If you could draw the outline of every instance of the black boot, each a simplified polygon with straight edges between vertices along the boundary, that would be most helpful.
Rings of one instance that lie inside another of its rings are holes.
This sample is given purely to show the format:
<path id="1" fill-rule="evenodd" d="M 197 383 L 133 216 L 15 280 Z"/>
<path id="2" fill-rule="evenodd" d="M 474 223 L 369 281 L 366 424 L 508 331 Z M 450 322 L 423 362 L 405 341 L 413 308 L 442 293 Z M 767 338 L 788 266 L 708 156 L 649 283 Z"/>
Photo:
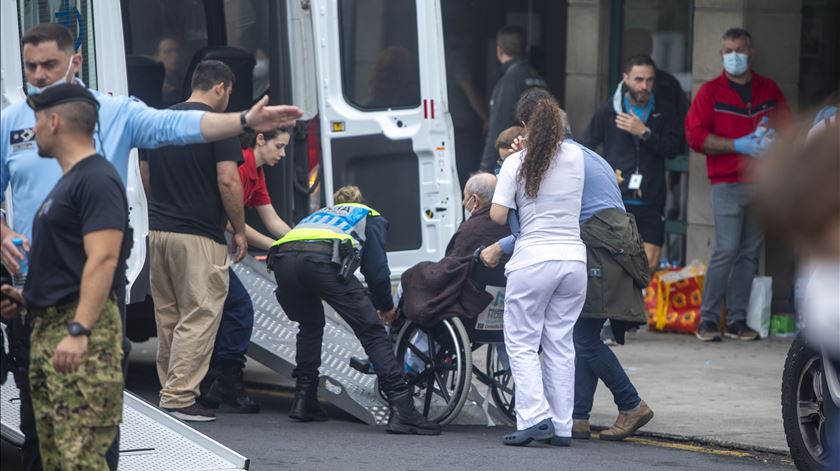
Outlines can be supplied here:
<path id="1" fill-rule="evenodd" d="M 201 382 L 199 388 L 199 395 L 196 399 L 197 402 L 203 406 L 210 409 L 217 409 L 220 407 L 221 399 L 219 398 L 210 399 L 208 396 L 208 392 L 220 374 L 220 370 L 218 364 L 211 364 L 206 375 Z"/>
<path id="2" fill-rule="evenodd" d="M 219 374 L 206 393 L 203 397 L 202 403 L 211 405 L 226 402 L 231 404 L 236 412 L 241 413 L 259 413 L 260 407 L 248 394 L 244 386 L 243 377 L 242 365 L 236 362 L 224 362 L 219 365 Z"/>
<path id="3" fill-rule="evenodd" d="M 440 424 L 426 419 L 414 406 L 412 396 L 406 392 L 394 397 L 389 400 L 391 412 L 389 418 L 386 432 L 398 434 L 438 435 L 442 432 Z"/>
<path id="4" fill-rule="evenodd" d="M 328 418 L 327 413 L 321 406 L 318 401 L 317 395 L 319 382 L 319 377 L 298 377 L 297 379 L 293 404 L 288 417 L 303 422 L 314 421 L 326 421 Z"/>

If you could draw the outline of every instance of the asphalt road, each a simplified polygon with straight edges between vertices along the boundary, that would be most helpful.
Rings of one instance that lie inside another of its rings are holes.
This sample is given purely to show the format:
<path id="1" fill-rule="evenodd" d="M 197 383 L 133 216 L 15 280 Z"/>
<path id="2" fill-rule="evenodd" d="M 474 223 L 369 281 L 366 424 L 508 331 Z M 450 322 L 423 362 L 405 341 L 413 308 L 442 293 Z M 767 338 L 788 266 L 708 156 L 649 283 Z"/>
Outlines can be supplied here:
<path id="1" fill-rule="evenodd" d="M 559 448 L 543 445 L 520 448 L 502 446 L 500 439 L 511 430 L 503 427 L 463 426 L 448 426 L 440 437 L 397 436 L 386 434 L 382 427 L 370 427 L 328 404 L 331 420 L 323 423 L 293 423 L 285 416 L 291 404 L 291 391 L 262 389 L 253 392 L 264 410 L 258 415 L 241 415 L 222 408 L 216 422 L 195 424 L 195 428 L 251 459 L 251 469 L 256 471 L 284 469 L 307 470 L 362 470 L 369 471 L 477 469 L 499 470 L 582 469 L 589 471 L 600 470 L 648 470 L 652 469 L 720 471 L 753 470 L 794 470 L 791 462 L 777 455 L 766 455 L 710 448 L 690 444 L 636 438 L 620 443 L 603 442 L 596 439 L 585 441 L 575 440 L 571 448 Z M 153 402 L 157 400 L 158 385 L 152 364 L 133 364 L 127 388 Z M 20 469 L 16 450 L 5 442 L 0 449 L 2 469 L 10 471 Z"/>

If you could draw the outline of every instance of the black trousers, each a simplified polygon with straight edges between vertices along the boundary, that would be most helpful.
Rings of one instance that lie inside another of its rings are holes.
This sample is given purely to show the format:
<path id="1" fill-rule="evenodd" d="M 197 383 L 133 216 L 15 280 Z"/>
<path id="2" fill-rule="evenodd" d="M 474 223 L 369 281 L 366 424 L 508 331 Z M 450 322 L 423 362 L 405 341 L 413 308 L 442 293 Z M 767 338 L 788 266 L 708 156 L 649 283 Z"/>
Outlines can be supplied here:
<path id="1" fill-rule="evenodd" d="M 35 416 L 30 393 L 29 380 L 30 339 L 32 328 L 32 317 L 28 315 L 24 320 L 19 317 L 9 323 L 9 339 L 14 362 L 13 374 L 19 391 L 20 405 L 20 427 L 25 439 L 20 451 L 24 471 L 43 471 L 42 467 L 38 439 L 35 424 Z M 131 346 L 125 335 L 125 290 L 118 290 L 116 294 L 118 304 L 123 322 L 123 348 L 124 354 L 122 363 L 124 376 L 127 372 L 128 358 Z M 107 451 L 105 457 L 111 471 L 117 471 L 119 459 L 120 432 L 119 427 L 113 442 Z"/>
<path id="2" fill-rule="evenodd" d="M 280 254 L 274 258 L 273 269 L 277 283 L 276 297 L 289 319 L 300 324 L 297 336 L 296 365 L 292 377 L 317 377 L 320 366 L 325 317 L 322 300 L 326 302 L 347 322 L 362 345 L 375 368 L 381 388 L 389 398 L 408 392 L 404 377 L 395 357 L 392 344 L 387 338 L 384 326 L 362 284 L 353 276 L 346 284 L 338 281 L 338 266 L 330 262 L 329 255 L 310 252 L 289 252 Z"/>

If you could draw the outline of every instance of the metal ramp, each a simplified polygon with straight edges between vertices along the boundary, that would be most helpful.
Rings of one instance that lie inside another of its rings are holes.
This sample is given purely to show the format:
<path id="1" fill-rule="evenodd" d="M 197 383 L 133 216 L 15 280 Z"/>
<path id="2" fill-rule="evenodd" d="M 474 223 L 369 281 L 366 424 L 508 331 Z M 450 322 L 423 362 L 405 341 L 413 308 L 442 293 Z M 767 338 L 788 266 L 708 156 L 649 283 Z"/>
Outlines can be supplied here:
<path id="1" fill-rule="evenodd" d="M 249 460 L 132 394 L 126 391 L 124 397 L 123 423 L 121 425 L 120 458 L 119 471 L 194 470 L 248 470 Z M 22 444 L 23 436 L 19 429 L 19 407 L 18 390 L 11 373 L 0 391 L 0 433 L 4 439 L 18 446 Z"/>
<path id="2" fill-rule="evenodd" d="M 359 419 L 371 425 L 379 425 L 387 422 L 389 411 L 387 403 L 379 394 L 375 376 L 361 373 L 350 367 L 349 362 L 351 357 L 367 358 L 365 352 L 354 335 L 330 317 L 328 310 L 324 332 L 321 373 L 322 380 L 319 389 L 321 397 Z M 247 256 L 242 263 L 230 265 L 250 292 L 255 312 L 255 321 L 248 356 L 286 377 L 291 377 L 295 362 L 297 325 L 285 316 L 274 294 L 276 282 L 264 263 Z"/>

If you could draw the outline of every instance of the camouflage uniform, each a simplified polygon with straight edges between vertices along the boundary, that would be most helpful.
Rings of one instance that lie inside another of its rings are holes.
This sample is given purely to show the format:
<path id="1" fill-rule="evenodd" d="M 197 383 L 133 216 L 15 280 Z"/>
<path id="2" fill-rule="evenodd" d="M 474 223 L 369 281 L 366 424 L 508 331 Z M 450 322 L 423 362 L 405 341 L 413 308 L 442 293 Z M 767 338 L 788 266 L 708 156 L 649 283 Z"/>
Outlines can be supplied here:
<path id="1" fill-rule="evenodd" d="M 67 326 L 75 317 L 76 305 L 33 311 L 34 326 L 31 338 L 30 385 L 42 461 L 45 470 L 108 470 L 104 454 L 113 441 L 122 418 L 123 396 L 123 375 L 120 364 L 123 353 L 121 345 L 122 329 L 120 314 L 114 301 L 109 298 L 92 330 L 87 349 L 77 372 L 65 374 L 57 373 L 53 366 L 53 356 L 58 343 L 68 335 Z"/>

